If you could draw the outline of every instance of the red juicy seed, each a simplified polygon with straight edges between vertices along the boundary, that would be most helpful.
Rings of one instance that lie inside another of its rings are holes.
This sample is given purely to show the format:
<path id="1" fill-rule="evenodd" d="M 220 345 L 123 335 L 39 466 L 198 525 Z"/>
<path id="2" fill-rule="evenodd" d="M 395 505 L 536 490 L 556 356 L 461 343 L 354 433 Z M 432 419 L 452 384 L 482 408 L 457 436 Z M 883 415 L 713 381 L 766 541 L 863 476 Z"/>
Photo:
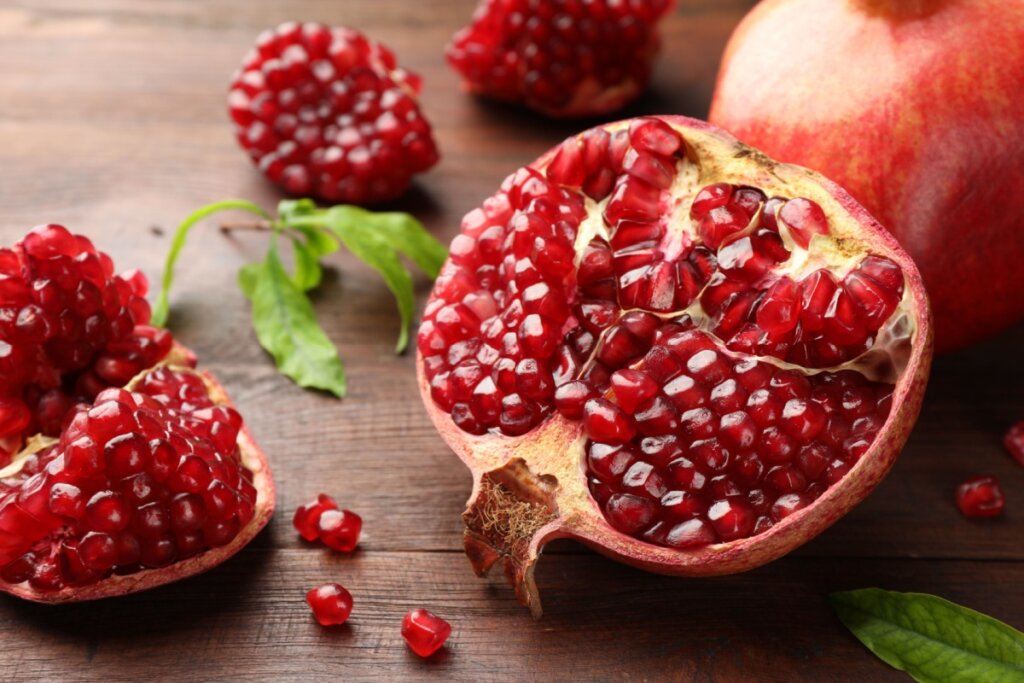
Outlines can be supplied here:
<path id="1" fill-rule="evenodd" d="M 442 647 L 449 637 L 452 629 L 449 623 L 425 609 L 414 609 L 406 614 L 402 622 L 401 633 L 409 648 L 420 657 L 429 657 Z"/>
<path id="2" fill-rule="evenodd" d="M 816 202 L 803 198 L 796 198 L 788 201 L 784 204 L 778 214 L 778 218 L 789 228 L 795 242 L 806 250 L 814 234 L 827 235 L 829 231 L 828 222 L 824 212 Z"/>
<path id="3" fill-rule="evenodd" d="M 339 625 L 345 623 L 349 617 L 353 606 L 352 597 L 348 590 L 336 583 L 329 583 L 307 591 L 306 600 L 318 622 L 323 626 Z"/>
<path id="4" fill-rule="evenodd" d="M 97 572 L 104 572 L 112 568 L 118 560 L 118 548 L 116 542 L 110 535 L 102 533 L 87 533 L 82 539 L 78 548 L 79 557 L 82 563 L 87 569 Z"/>
<path id="5" fill-rule="evenodd" d="M 807 505 L 806 497 L 798 493 L 791 493 L 780 496 L 772 505 L 771 510 L 771 516 L 774 521 L 778 522 L 803 508 Z"/>
<path id="6" fill-rule="evenodd" d="M 679 549 L 684 549 L 705 546 L 717 540 L 715 531 L 707 521 L 695 518 L 680 523 L 672 527 L 665 539 L 665 545 Z"/>
<path id="7" fill-rule="evenodd" d="M 585 403 L 595 395 L 587 384 L 581 381 L 573 381 L 562 385 L 556 389 L 554 399 L 556 409 L 565 417 L 571 419 L 579 419 L 583 416 Z"/>
<path id="8" fill-rule="evenodd" d="M 753 512 L 743 503 L 736 500 L 725 499 L 717 501 L 711 505 L 708 511 L 708 517 L 715 531 L 721 539 L 727 541 L 748 536 L 753 531 L 755 520 Z"/>
<path id="9" fill-rule="evenodd" d="M 322 512 L 317 523 L 319 539 L 330 548 L 342 552 L 352 552 L 358 543 L 362 524 L 361 518 L 353 512 L 346 510 L 329 509 Z"/>
<path id="10" fill-rule="evenodd" d="M 610 443 L 623 443 L 631 439 L 636 432 L 636 428 L 631 418 L 619 408 L 607 400 L 600 398 L 595 398 L 587 401 L 584 407 L 584 425 L 589 438 L 595 441 Z"/>
<path id="11" fill-rule="evenodd" d="M 899 303 L 899 297 L 893 292 L 886 291 L 883 287 L 866 276 L 855 270 L 848 274 L 844 280 L 844 288 L 847 294 L 853 301 L 867 329 L 873 331 L 878 330 L 891 315 Z"/>
<path id="12" fill-rule="evenodd" d="M 727 237 L 746 228 L 750 222 L 750 216 L 741 208 L 729 205 L 714 207 L 699 221 L 698 232 L 703 244 L 713 249 L 717 249 Z"/>
<path id="13" fill-rule="evenodd" d="M 713 209 L 721 206 L 725 206 L 731 199 L 733 190 L 733 186 L 726 183 L 716 183 L 702 188 L 695 197 L 691 206 L 690 216 L 695 220 L 701 220 Z"/>
<path id="14" fill-rule="evenodd" d="M 71 519 L 79 519 L 85 514 L 86 504 L 84 494 L 76 485 L 64 483 L 57 483 L 51 488 L 49 498 L 49 510 L 55 514 Z"/>
<path id="15" fill-rule="evenodd" d="M 611 374 L 611 388 L 614 394 L 614 401 L 629 414 L 635 414 L 638 406 L 654 396 L 658 392 L 658 387 L 654 380 L 638 370 L 623 369 Z"/>
<path id="16" fill-rule="evenodd" d="M 1004 437 L 1003 443 L 1006 449 L 1018 464 L 1024 466 L 1024 420 L 1013 425 Z"/>
<path id="17" fill-rule="evenodd" d="M 110 491 L 103 491 L 93 496 L 86 505 L 86 523 L 91 530 L 106 532 L 118 532 L 126 528 L 130 520 L 131 512 L 121 497 Z"/>
<path id="18" fill-rule="evenodd" d="M 956 504 L 962 514 L 968 517 L 995 517 L 1002 514 L 1005 502 L 1002 489 L 997 479 L 992 476 L 976 476 L 966 480 L 959 485 L 956 490 Z"/>
<path id="19" fill-rule="evenodd" d="M 626 493 L 616 493 L 609 498 L 604 509 L 609 522 L 618 530 L 628 534 L 634 534 L 647 527 L 654 519 L 656 508 L 656 503 L 648 498 Z"/>

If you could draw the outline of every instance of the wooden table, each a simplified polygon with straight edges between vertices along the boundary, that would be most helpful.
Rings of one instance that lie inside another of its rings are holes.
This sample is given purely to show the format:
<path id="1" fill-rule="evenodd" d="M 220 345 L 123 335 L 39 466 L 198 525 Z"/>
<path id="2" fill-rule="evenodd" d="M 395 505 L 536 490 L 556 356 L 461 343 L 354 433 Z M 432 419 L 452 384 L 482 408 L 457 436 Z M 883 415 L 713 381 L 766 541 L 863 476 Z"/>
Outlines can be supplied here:
<path id="1" fill-rule="evenodd" d="M 207 575 L 147 593 L 98 603 L 53 608 L 0 598 L 0 678 L 59 680 L 532 680 L 843 681 L 910 680 L 873 658 L 838 622 L 824 601 L 831 590 L 868 586 L 933 592 L 1024 627 L 1024 472 L 1001 451 L 1003 429 L 1024 414 L 1023 330 L 937 363 L 922 418 L 894 472 L 865 503 L 821 537 L 782 560 L 744 575 L 706 580 L 671 579 L 626 568 L 570 543 L 552 545 L 537 572 L 547 613 L 534 622 L 500 578 L 484 582 L 473 575 L 461 549 L 460 512 L 470 489 L 470 477 L 429 425 L 416 392 L 413 357 L 392 355 L 398 322 L 391 296 L 373 272 L 342 255 L 315 300 L 322 321 L 348 365 L 350 394 L 344 402 L 299 389 L 277 374 L 248 327 L 248 308 L 233 284 L 238 267 L 259 255 L 264 243 L 256 234 L 225 239 L 211 224 L 196 234 L 179 271 L 171 327 L 227 385 L 275 465 L 279 511 L 267 530 L 235 559 Z M 424 109 L 434 123 L 444 160 L 400 206 L 417 214 L 446 243 L 455 233 L 460 217 L 495 189 L 504 176 L 578 128 L 465 97 L 442 59 L 442 45 L 471 14 L 472 0 L 306 0 L 295 2 L 204 0 L 4 0 L 0 9 L 0 239 L 9 245 L 35 223 L 58 222 L 90 235 L 123 268 L 137 266 L 157 278 L 173 227 L 194 207 L 234 195 L 272 206 L 280 198 L 236 148 L 224 111 L 225 83 L 259 30 L 289 18 L 356 25 L 393 46 L 404 63 L 425 76 Z M 666 24 L 666 46 L 651 93 L 629 111 L 705 115 L 722 44 L 750 1 L 690 0 Z M 321 489 L 332 493 L 366 520 L 363 542 L 352 556 L 303 545 L 289 523 L 295 507 Z M 976 471 L 997 473 L 1008 491 L 1005 518 L 977 523 L 962 518 L 952 505 L 952 488 Z M 399 635 L 400 617 L 414 606 L 426 606 L 452 621 L 454 632 L 447 650 L 426 662 L 409 653 Z M 348 626 L 325 630 L 314 623 L 302 597 L 307 588 L 330 579 L 350 587 L 357 605 Z M 417 282 L 422 302 L 430 283 Z"/>

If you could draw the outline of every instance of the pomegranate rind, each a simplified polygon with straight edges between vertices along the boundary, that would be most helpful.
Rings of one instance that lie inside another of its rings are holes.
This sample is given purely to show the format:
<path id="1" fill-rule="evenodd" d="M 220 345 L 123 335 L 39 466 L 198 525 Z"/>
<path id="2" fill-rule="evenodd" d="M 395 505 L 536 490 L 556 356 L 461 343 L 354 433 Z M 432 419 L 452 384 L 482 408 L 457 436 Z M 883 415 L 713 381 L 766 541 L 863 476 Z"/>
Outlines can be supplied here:
<path id="1" fill-rule="evenodd" d="M 887 231 L 842 188 L 812 170 L 774 161 L 709 123 L 680 116 L 660 116 L 682 134 L 687 144 L 714 150 L 718 166 L 709 169 L 716 179 L 738 177 L 745 183 L 790 187 L 794 194 L 818 201 L 833 221 L 833 238 L 842 250 L 846 241 L 857 241 L 856 248 L 889 257 L 903 268 L 906 308 L 912 318 L 911 344 L 896 379 L 891 411 L 874 442 L 849 473 L 808 506 L 755 536 L 688 550 L 658 546 L 619 532 L 609 524 L 586 486 L 583 425 L 555 413 L 522 438 L 495 434 L 473 435 L 461 430 L 433 400 L 420 353 L 417 357 L 417 372 L 422 400 L 433 423 L 443 439 L 472 472 L 474 483 L 464 516 L 466 553 L 480 576 L 500 561 L 521 602 L 538 618 L 542 611 L 533 571 L 544 545 L 555 538 L 572 538 L 613 559 L 654 573 L 685 576 L 710 576 L 748 571 L 780 557 L 823 532 L 866 497 L 892 467 L 920 412 L 933 352 L 931 313 L 921 277 L 914 263 Z M 530 165 L 542 170 L 552 158 L 557 148 Z M 629 120 L 605 125 L 612 130 L 629 126 Z"/>
<path id="2" fill-rule="evenodd" d="M 132 574 L 110 576 L 94 584 L 82 586 L 69 586 L 53 591 L 37 591 L 27 583 L 15 584 L 0 583 L 0 591 L 34 602 L 49 604 L 73 603 L 131 594 L 168 584 L 199 574 L 219 566 L 242 549 L 267 525 L 275 509 L 275 486 L 267 459 L 244 423 L 237 438 L 242 465 L 253 474 L 252 483 L 257 492 L 253 518 L 241 529 L 233 540 L 226 545 L 204 551 L 197 555 L 160 568 L 144 569 Z M 174 371 L 196 374 L 202 379 L 214 404 L 233 407 L 233 403 L 224 387 L 208 372 L 193 370 L 195 355 L 185 347 L 176 344 L 165 360 L 156 367 L 167 367 Z M 126 387 L 129 391 L 156 368 L 151 368 L 136 376 Z"/>

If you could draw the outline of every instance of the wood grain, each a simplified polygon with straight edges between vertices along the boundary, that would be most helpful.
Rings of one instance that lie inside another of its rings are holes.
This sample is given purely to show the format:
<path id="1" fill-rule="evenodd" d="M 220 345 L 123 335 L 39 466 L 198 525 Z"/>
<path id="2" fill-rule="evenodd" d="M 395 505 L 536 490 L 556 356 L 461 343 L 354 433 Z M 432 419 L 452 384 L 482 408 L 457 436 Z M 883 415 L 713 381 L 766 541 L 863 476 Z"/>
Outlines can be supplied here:
<path id="1" fill-rule="evenodd" d="M 828 591 L 867 585 L 933 592 L 1024 626 L 1024 472 L 1002 453 L 998 440 L 1007 425 L 1024 415 L 1024 365 L 1018 361 L 1024 329 L 937 363 L 921 420 L 893 473 L 866 502 L 824 535 L 783 560 L 745 575 L 702 581 L 658 577 L 619 566 L 569 542 L 552 546 L 538 570 L 546 617 L 534 623 L 500 580 L 476 580 L 461 552 L 460 513 L 470 487 L 469 476 L 432 430 L 416 394 L 412 357 L 392 354 L 398 324 L 391 296 L 373 273 L 344 255 L 335 258 L 315 302 L 320 319 L 346 361 L 351 394 L 344 402 L 300 390 L 279 376 L 255 342 L 234 278 L 238 267 L 260 254 L 259 235 L 222 236 L 212 224 L 198 230 L 179 271 L 170 325 L 230 390 L 274 464 L 281 510 L 266 532 L 229 564 L 202 577 L 135 597 L 56 609 L 0 599 L 0 635 L 6 646 L 0 669 L 2 680 L 513 680 L 862 681 L 908 680 L 869 655 L 837 622 L 823 600 Z M 356 24 L 392 46 L 403 62 L 425 76 L 424 109 L 434 123 L 444 160 L 396 208 L 415 212 L 443 242 L 454 236 L 460 217 L 495 189 L 503 177 L 584 124 L 560 123 L 465 97 L 443 62 L 441 47 L 472 11 L 471 0 L 305 0 L 294 2 L 206 0 L 5 0 L 0 5 L 0 242 L 8 244 L 39 222 L 59 222 L 91 235 L 122 267 L 137 266 L 157 278 L 173 226 L 193 209 L 209 201 L 237 195 L 271 206 L 280 198 L 236 149 L 224 112 L 225 81 L 258 31 L 288 18 Z M 723 41 L 751 2 L 690 0 L 666 24 L 666 48 L 651 92 L 625 112 L 705 114 Z M 366 524 L 361 550 L 347 558 L 305 546 L 291 529 L 290 511 L 321 488 L 362 514 Z M 956 514 L 951 489 L 966 475 L 982 471 L 999 475 L 1007 490 L 1008 512 L 1003 519 L 974 524 Z M 397 632 L 401 615 L 412 606 L 426 606 L 451 620 L 456 630 L 447 651 L 425 662 L 407 652 Z M 350 626 L 328 631 L 315 626 L 301 597 L 309 586 L 334 579 L 350 587 L 357 603 Z M 430 284 L 417 280 L 421 302 Z"/>

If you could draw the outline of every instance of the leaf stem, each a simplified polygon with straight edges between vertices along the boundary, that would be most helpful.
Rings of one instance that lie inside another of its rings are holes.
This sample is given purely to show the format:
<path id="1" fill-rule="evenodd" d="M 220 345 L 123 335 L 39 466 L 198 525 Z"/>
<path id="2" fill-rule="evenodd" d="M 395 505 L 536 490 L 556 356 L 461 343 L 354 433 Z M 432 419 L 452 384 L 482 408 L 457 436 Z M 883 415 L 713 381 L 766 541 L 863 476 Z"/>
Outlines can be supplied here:
<path id="1" fill-rule="evenodd" d="M 240 199 L 230 199 L 209 204 L 198 209 L 188 216 L 178 227 L 172 240 L 172 244 L 167 256 L 160 291 L 152 310 L 151 324 L 161 327 L 166 324 L 169 313 L 169 291 L 173 281 L 173 270 L 181 251 L 185 245 L 188 233 L 194 225 L 213 214 L 225 210 L 240 210 L 255 214 L 267 221 L 271 221 L 273 217 L 261 207 L 249 201 Z"/>

